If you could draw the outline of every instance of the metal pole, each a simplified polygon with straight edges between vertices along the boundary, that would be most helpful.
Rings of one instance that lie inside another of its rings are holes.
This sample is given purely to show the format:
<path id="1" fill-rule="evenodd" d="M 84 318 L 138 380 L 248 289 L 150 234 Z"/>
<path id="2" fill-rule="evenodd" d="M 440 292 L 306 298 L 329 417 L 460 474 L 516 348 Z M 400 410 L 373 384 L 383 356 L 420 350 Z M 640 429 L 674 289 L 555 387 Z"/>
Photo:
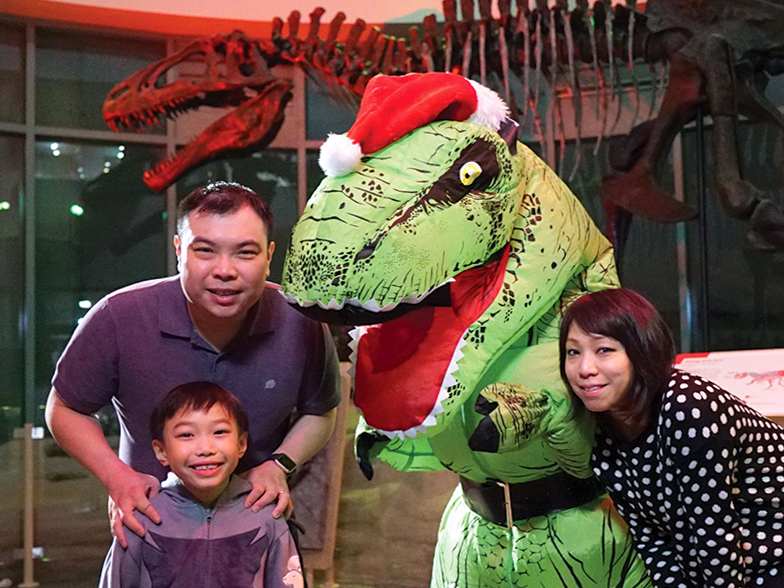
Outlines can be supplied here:
<path id="1" fill-rule="evenodd" d="M 36 588 L 39 584 L 34 579 L 33 559 L 34 537 L 34 464 L 33 441 L 33 424 L 27 423 L 24 427 L 24 477 L 25 481 L 24 516 L 24 542 L 23 546 L 24 554 L 24 579 L 19 588 Z"/>
<path id="2" fill-rule="evenodd" d="M 698 221 L 698 249 L 700 257 L 699 263 L 700 281 L 700 318 L 699 325 L 701 341 L 699 347 L 706 352 L 709 344 L 708 313 L 708 270 L 707 245 L 707 217 L 705 187 L 705 160 L 704 151 L 705 145 L 704 132 L 703 109 L 698 105 L 696 119 L 696 131 L 695 136 L 696 140 L 697 172 L 697 192 L 699 216 Z"/>
<path id="3" fill-rule="evenodd" d="M 30 23 L 26 30 L 26 99 L 25 146 L 25 185 L 23 201 L 23 220 L 25 229 L 24 244 L 25 268 L 24 301 L 24 357 L 25 361 L 24 378 L 25 386 L 24 423 L 36 423 L 37 411 L 35 380 L 35 284 L 36 280 L 35 271 L 35 137 L 34 126 L 35 104 L 35 27 Z"/>
<path id="4" fill-rule="evenodd" d="M 676 252 L 678 264 L 678 276 L 680 328 L 680 350 L 684 353 L 692 352 L 692 342 L 693 318 L 691 310 L 690 289 L 688 274 L 688 260 L 686 228 L 684 223 L 677 223 L 675 228 L 676 234 Z M 680 202 L 684 202 L 684 182 L 683 163 L 682 136 L 679 132 L 673 142 L 673 162 L 675 198 Z"/>

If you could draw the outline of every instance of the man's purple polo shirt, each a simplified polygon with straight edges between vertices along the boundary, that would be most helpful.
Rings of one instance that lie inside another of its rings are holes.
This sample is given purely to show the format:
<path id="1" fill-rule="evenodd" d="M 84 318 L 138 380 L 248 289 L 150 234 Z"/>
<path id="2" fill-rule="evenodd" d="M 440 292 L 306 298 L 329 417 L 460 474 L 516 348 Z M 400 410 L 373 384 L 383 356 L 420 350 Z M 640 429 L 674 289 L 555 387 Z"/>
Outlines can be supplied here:
<path id="1" fill-rule="evenodd" d="M 121 429 L 119 453 L 121 459 L 136 470 L 164 479 L 167 471 L 154 457 L 149 430 L 149 417 L 154 406 L 171 389 L 186 382 L 204 380 L 218 383 L 239 397 L 249 417 L 249 447 L 238 468 L 240 472 L 264 461 L 281 444 L 296 414 L 324 414 L 338 405 L 340 399 L 338 362 L 331 336 L 322 325 L 305 317 L 288 305 L 273 285 L 268 285 L 258 304 L 251 309 L 246 334 L 222 352 L 216 352 L 194 329 L 178 276 L 133 285 L 110 294 L 93 307 L 75 331 L 58 363 L 52 384 L 66 405 L 85 414 L 92 414 L 112 402 L 117 412 Z"/>

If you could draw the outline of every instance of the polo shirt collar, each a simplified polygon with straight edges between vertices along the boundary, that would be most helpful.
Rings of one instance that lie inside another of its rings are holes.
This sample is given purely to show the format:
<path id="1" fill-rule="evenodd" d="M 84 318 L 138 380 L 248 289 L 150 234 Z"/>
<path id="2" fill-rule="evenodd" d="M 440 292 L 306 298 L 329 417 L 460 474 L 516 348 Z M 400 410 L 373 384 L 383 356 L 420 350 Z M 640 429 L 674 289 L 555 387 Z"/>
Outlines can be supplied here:
<path id="1" fill-rule="evenodd" d="M 253 321 L 248 333 L 249 337 L 262 335 L 266 333 L 274 331 L 274 310 L 272 302 L 272 298 L 276 296 L 281 296 L 274 285 L 267 284 L 258 303 L 252 308 L 250 312 L 255 312 L 255 316 L 253 317 Z"/>
<path id="2" fill-rule="evenodd" d="M 190 338 L 194 328 L 187 309 L 187 300 L 182 290 L 179 274 L 165 280 L 157 298 L 160 331 L 165 334 L 185 338 Z"/>

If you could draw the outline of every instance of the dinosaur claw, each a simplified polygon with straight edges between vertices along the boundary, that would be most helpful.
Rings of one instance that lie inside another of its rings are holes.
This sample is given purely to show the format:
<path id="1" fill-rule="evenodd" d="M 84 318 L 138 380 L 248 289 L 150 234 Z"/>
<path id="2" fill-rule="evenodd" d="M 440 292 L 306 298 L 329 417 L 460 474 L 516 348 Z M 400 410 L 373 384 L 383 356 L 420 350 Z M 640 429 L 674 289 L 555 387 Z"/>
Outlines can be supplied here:
<path id="1" fill-rule="evenodd" d="M 500 442 L 500 434 L 491 417 L 486 415 L 479 423 L 474 431 L 468 441 L 469 448 L 473 451 L 477 452 L 498 453 Z"/>
<path id="2" fill-rule="evenodd" d="M 371 481 L 373 477 L 374 473 L 373 467 L 367 462 L 357 459 L 357 462 L 360 469 L 365 478 L 369 481 Z"/>
<path id="3" fill-rule="evenodd" d="M 389 438 L 378 432 L 363 432 L 358 435 L 355 440 L 355 452 L 357 463 L 361 471 L 367 480 L 372 480 L 374 472 L 372 462 L 378 454 L 381 449 L 389 442 Z"/>
<path id="4" fill-rule="evenodd" d="M 622 177 L 610 177 L 603 180 L 601 190 L 604 199 L 622 208 L 635 215 L 656 221 L 670 223 L 682 222 L 696 218 L 698 213 L 694 208 L 673 198 L 664 191 L 653 178 L 649 171 L 642 167 L 638 167 Z"/>

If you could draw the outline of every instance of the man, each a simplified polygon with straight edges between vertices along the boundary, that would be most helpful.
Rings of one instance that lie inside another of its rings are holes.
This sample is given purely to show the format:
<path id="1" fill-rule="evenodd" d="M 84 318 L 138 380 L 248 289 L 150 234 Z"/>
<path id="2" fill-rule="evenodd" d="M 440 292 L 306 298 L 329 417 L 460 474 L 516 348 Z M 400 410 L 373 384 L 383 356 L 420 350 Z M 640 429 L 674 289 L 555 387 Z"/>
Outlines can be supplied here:
<path id="1" fill-rule="evenodd" d="M 294 311 L 266 280 L 275 244 L 269 240 L 273 220 L 265 203 L 252 191 L 236 184 L 220 182 L 193 191 L 179 204 L 175 245 L 180 276 L 139 283 L 110 294 L 93 307 L 73 335 L 57 365 L 46 410 L 47 423 L 56 441 L 104 484 L 109 492 L 112 531 L 123 547 L 127 546 L 123 524 L 139 535 L 145 534 L 133 509 L 160 523 L 159 515 L 148 500 L 157 493 L 165 472 L 150 449 L 149 416 L 155 404 L 173 387 L 193 380 L 213 381 L 237 394 L 250 418 L 249 447 L 237 470 L 254 485 L 244 504 L 256 511 L 277 499 L 274 517 L 291 510 L 286 475 L 315 454 L 327 441 L 333 429 L 339 394 L 339 371 L 334 346 L 325 328 Z M 121 427 L 119 458 L 110 447 L 92 414 L 110 402 L 115 406 Z"/>

